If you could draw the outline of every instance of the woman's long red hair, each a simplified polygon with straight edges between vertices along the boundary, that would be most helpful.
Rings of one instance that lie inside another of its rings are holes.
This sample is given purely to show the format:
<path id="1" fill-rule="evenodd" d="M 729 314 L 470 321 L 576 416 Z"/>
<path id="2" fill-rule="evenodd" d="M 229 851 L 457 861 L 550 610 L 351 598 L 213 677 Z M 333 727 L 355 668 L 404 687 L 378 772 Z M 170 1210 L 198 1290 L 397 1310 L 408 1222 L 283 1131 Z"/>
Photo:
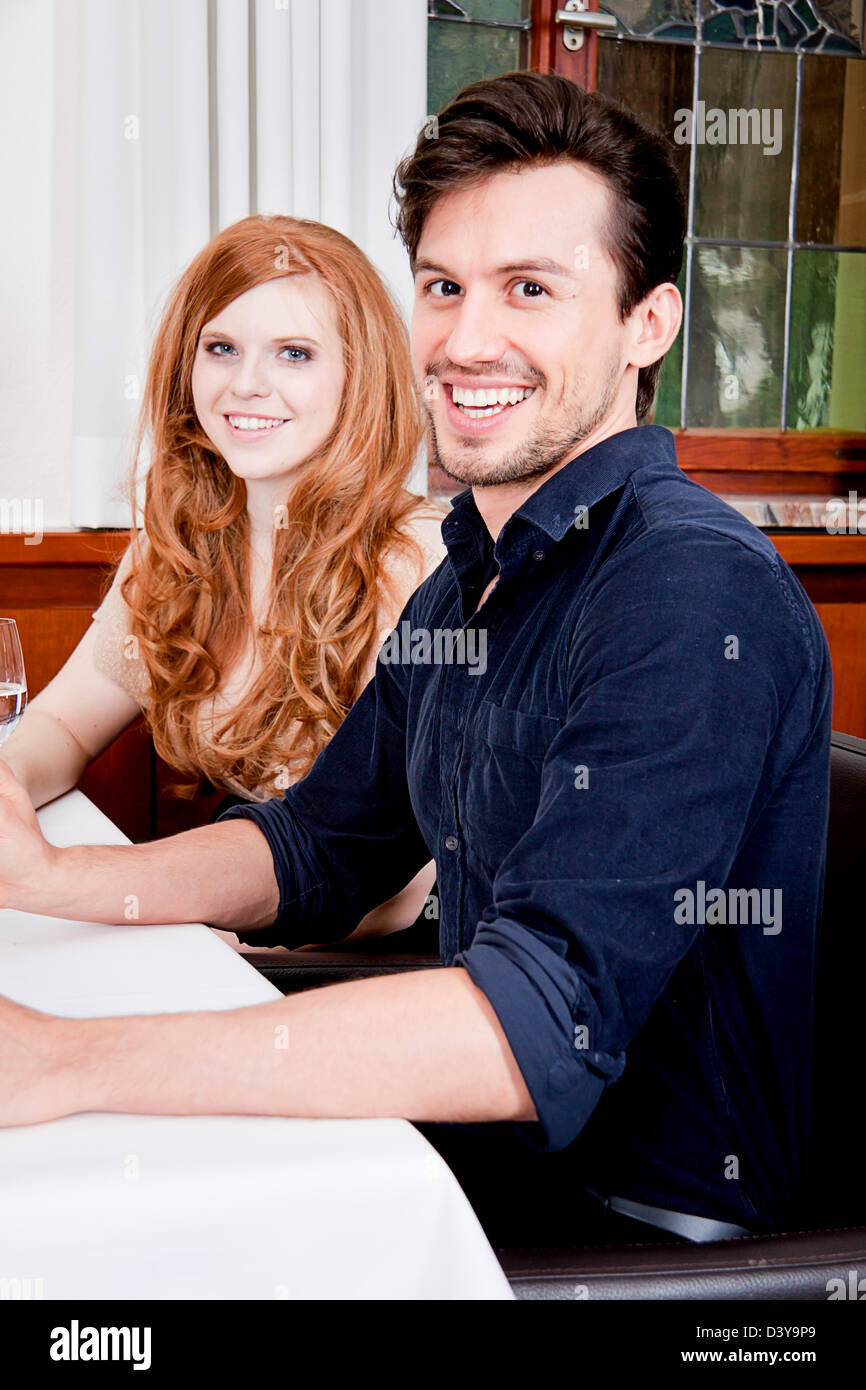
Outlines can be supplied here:
<path id="1" fill-rule="evenodd" d="M 422 556 L 405 523 L 419 501 L 404 489 L 426 427 L 411 369 L 407 332 L 398 310 L 366 255 L 342 234 L 319 223 L 283 216 L 246 217 L 218 234 L 190 264 L 171 296 L 156 336 L 144 392 L 136 455 L 149 433 L 151 462 L 146 476 L 143 525 L 149 544 L 140 548 L 122 587 L 151 686 L 146 712 L 158 754 L 188 779 L 175 790 L 192 797 L 205 776 L 214 786 L 272 787 L 275 794 L 307 771 L 361 691 L 365 667 L 381 640 L 381 598 L 392 599 L 382 561 L 397 551 L 411 552 L 421 578 Z M 318 275 L 334 300 L 347 375 L 340 410 L 330 435 L 300 471 L 285 500 L 287 524 L 275 529 L 271 609 L 258 636 L 251 627 L 245 483 L 233 475 L 197 422 L 191 390 L 192 368 L 202 327 L 237 297 L 263 282 L 293 274 Z M 263 667 L 238 706 L 219 722 L 217 744 L 199 729 L 200 706 L 211 699 L 225 674 L 253 636 Z"/>

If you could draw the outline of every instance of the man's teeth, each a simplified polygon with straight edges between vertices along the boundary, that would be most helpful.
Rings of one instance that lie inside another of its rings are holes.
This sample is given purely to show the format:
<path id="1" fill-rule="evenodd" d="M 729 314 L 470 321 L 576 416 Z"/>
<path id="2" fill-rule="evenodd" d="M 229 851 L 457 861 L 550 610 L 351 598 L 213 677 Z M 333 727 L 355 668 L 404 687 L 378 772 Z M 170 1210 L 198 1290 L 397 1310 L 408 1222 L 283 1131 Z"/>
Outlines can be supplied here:
<path id="1" fill-rule="evenodd" d="M 263 417 L 228 416 L 229 423 L 235 428 L 243 430 L 264 430 L 274 428 L 286 422 L 282 419 Z"/>
<path id="2" fill-rule="evenodd" d="M 533 393 L 534 388 L 493 388 L 472 390 L 454 385 L 452 389 L 452 398 L 455 404 L 463 410 L 470 418 L 481 418 L 499 413 L 505 408 L 519 403 Z"/>

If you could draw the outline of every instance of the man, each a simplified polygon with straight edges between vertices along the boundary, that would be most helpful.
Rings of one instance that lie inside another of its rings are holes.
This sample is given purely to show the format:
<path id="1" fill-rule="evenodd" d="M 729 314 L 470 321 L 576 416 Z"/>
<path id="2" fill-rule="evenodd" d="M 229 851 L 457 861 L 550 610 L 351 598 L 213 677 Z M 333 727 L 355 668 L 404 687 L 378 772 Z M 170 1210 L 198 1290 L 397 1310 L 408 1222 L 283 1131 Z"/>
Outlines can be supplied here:
<path id="1" fill-rule="evenodd" d="M 433 856 L 437 860 L 442 968 L 332 986 L 249 1010 L 136 1019 L 58 1020 L 4 1001 L 0 1015 L 0 1123 L 22 1124 L 77 1110 L 408 1117 L 467 1165 L 464 1179 L 494 1238 L 509 1240 L 521 1210 L 546 1221 L 544 1238 L 578 1238 L 594 1193 L 636 1223 L 697 1240 L 781 1227 L 795 1211 L 803 1180 L 809 1119 L 812 992 L 827 821 L 831 679 L 826 645 L 812 605 L 769 541 L 731 509 L 679 473 L 669 432 L 635 424 L 649 410 L 659 365 L 681 325 L 682 197 L 664 144 L 625 113 L 556 76 L 515 73 L 464 89 L 398 170 L 399 225 L 415 276 L 413 352 L 440 466 L 467 485 L 442 528 L 449 557 L 414 595 L 382 651 L 377 674 L 305 779 L 272 803 L 232 808 L 217 824 L 144 847 L 51 849 L 9 771 L 0 773 L 0 904 L 69 917 L 115 923 L 133 893 L 143 922 L 205 921 L 263 945 L 320 940 L 323 919 L 337 941 Z M 289 1051 L 273 1049 L 275 1023 L 289 1023 Z"/>

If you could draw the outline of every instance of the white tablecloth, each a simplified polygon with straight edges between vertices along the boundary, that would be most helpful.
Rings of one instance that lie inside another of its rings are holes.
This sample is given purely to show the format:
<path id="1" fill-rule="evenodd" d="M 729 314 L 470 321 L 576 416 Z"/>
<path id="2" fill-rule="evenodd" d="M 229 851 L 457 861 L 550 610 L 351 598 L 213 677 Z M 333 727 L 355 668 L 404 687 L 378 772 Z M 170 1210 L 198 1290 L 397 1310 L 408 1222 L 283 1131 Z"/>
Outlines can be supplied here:
<path id="1" fill-rule="evenodd" d="M 507 1299 L 514 1296 L 463 1192 L 438 1154 L 412 1126 L 401 1119 L 335 1120 L 234 1116 L 168 1117 L 85 1113 L 34 1126 L 0 1129 L 0 1275 L 47 1299 Z M 229 1008 L 271 1001 L 280 993 L 204 925 L 147 927 L 131 922 L 109 927 L 4 911 L 0 913 L 0 994 L 69 1018 Z M 125 838 L 81 793 L 73 792 L 39 811 L 43 832 L 55 843 L 126 843 Z"/>

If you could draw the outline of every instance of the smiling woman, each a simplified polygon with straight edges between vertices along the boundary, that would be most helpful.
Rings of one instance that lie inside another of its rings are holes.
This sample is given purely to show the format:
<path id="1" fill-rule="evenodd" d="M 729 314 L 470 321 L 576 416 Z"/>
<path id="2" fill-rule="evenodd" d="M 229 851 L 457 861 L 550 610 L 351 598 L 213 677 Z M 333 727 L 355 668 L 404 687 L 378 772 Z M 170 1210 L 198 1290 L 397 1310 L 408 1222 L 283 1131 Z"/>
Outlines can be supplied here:
<path id="1" fill-rule="evenodd" d="M 234 474 L 248 482 L 248 511 L 252 483 L 269 479 L 278 506 L 295 471 L 319 449 L 336 422 L 345 383 L 342 345 L 335 304 L 321 279 L 307 272 L 256 284 L 215 315 L 202 329 L 192 370 L 191 387 L 196 413 L 201 425 Z M 267 534 L 273 527 L 273 512 L 256 520 Z M 292 337 L 285 337 L 286 325 L 292 325 Z"/>
<path id="2" fill-rule="evenodd" d="M 247 218 L 222 231 L 197 256 L 175 287 L 156 335 L 142 405 L 136 455 L 150 437 L 143 514 L 94 622 L 60 673 L 35 699 L 2 754 L 38 806 L 72 786 L 92 759 L 143 712 L 159 755 L 179 774 L 175 794 L 192 799 L 200 790 L 221 789 L 244 800 L 267 801 L 305 775 L 375 671 L 378 648 L 414 589 L 445 555 L 439 528 L 444 512 L 405 488 L 425 429 L 402 319 L 370 262 L 352 241 L 320 223 L 276 216 Z M 402 926 L 415 920 L 433 880 L 432 865 L 409 896 Z"/>

